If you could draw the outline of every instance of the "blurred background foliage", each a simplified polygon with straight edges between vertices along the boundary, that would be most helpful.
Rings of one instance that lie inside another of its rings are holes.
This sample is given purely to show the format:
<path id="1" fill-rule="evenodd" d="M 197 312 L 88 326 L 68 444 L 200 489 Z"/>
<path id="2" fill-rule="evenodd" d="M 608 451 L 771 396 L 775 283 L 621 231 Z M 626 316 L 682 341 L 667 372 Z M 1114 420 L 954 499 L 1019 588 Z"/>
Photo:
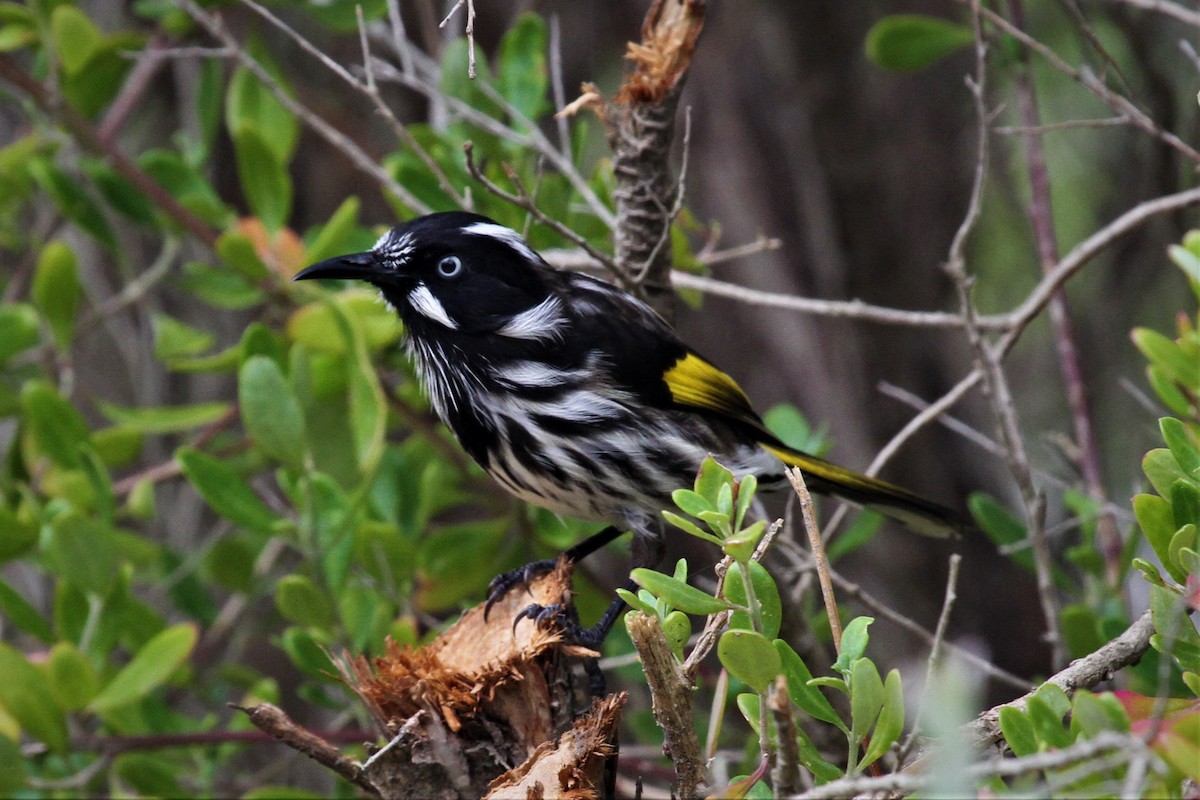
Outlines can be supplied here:
<path id="1" fill-rule="evenodd" d="M 290 276 L 311 261 L 368 247 L 393 220 L 471 200 L 476 209 L 526 234 L 535 248 L 558 251 L 573 244 L 486 191 L 468 174 L 461 145 L 472 140 L 479 169 L 502 186 L 517 177 L 547 213 L 607 252 L 610 179 L 602 124 L 586 112 L 562 122 L 550 117 L 587 80 L 615 92 L 626 40 L 636 38 L 646 2 L 477 2 L 477 81 L 470 80 L 462 11 L 439 29 L 446 7 L 423 0 L 399 4 L 410 45 L 397 49 L 386 2 L 360 5 L 373 54 L 394 66 L 373 76 L 395 121 L 246 3 L 0 2 L 0 766 L 0 791 L 30 794 L 226 795 L 301 786 L 321 796 L 352 793 L 293 758 L 236 741 L 250 726 L 225 704 L 260 699 L 287 704 L 301 720 L 328 732 L 365 723 L 332 673 L 324 650 L 379 653 L 385 636 L 416 643 L 481 591 L 493 574 L 578 541 L 588 528 L 518 504 L 491 484 L 435 422 L 399 346 L 400 326 L 369 292 L 291 285 Z M 962 218 L 975 164 L 974 111 L 962 77 L 972 69 L 970 49 L 946 48 L 927 64 L 907 64 L 869 31 L 889 13 L 924 12 L 967 27 L 959 4 L 757 0 L 752 7 L 714 2 L 683 99 L 691 117 L 685 212 L 677 226 L 676 265 L 768 292 L 922 309 L 955 308 L 954 287 L 939 268 Z M 763 410 L 787 402 L 769 418 L 785 437 L 861 467 L 914 411 L 876 388 L 885 382 L 932 401 L 973 364 L 962 332 L 811 315 L 692 293 L 676 319 L 685 338 L 735 376 Z M 1141 455 L 1161 442 L 1162 403 L 1194 427 L 1195 397 L 1151 396 L 1131 328 L 1167 329 L 1186 304 L 1186 277 L 1165 255 L 1193 222 L 1182 212 L 1155 217 L 1103 250 L 1067 288 L 1108 492 L 1124 535 L 1135 529 L 1127 499 L 1142 489 Z M 955 545 L 918 541 L 860 520 L 838 566 L 904 615 L 935 620 L 950 549 L 965 551 L 952 635 L 1024 679 L 1049 671 L 1032 571 L 982 538 Z M 1098 505 L 1079 493 L 1070 419 L 1050 325 L 1036 320 L 1006 361 L 1034 465 L 1050 489 L 1050 526 L 1061 563 L 1078 656 L 1130 620 L 1123 586 L 1106 582 L 1089 531 Z M 1032 3 L 1026 28 L 1067 62 L 1105 77 L 1184 143 L 1196 140 L 1194 27 L 1123 3 Z M 1056 233 L 1063 253 L 1130 206 L 1194 184 L 1194 163 L 1129 125 L 1099 124 L 1046 133 Z M 1041 277 L 1027 213 L 1029 188 L 1012 91 L 1027 73 L 1010 40 L 996 39 L 987 96 L 997 125 L 983 211 L 967 252 L 980 310 L 1002 312 L 1021 301 Z M 888 466 L 885 476 L 955 506 L 981 488 L 994 497 L 973 502 L 994 539 L 1020 541 L 1024 524 L 1004 515 L 1020 505 L 1003 461 L 957 431 L 928 426 Z M 343 69 L 363 63 L 354 2 L 272 2 L 270 9 Z M 1112 118 L 1111 108 L 1037 59 L 1030 69 L 1044 125 Z M 617 553 L 580 597 L 585 617 L 620 580 L 624 556 Z M 918 648 L 902 631 L 877 624 L 872 640 L 899 665 Z M 765 237 L 781 244 L 707 269 L 699 255 Z M 956 407 L 954 415 L 991 437 L 994 423 L 977 395 Z M 194 18 L 216 12 L 237 52 Z M 1151 548 L 1186 578 L 1164 532 Z M 645 737 L 654 736 L 645 710 L 628 714 Z M 147 735 L 178 746 L 142 750 Z"/>

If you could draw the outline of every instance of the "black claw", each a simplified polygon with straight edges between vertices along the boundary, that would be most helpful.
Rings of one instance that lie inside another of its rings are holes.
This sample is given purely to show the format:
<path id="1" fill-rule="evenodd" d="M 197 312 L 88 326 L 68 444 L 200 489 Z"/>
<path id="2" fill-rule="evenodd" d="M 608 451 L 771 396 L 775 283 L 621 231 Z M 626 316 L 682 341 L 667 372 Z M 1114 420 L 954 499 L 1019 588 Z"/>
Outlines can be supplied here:
<path id="1" fill-rule="evenodd" d="M 539 576 L 546 574 L 555 568 L 556 562 L 552 560 L 544 560 L 532 562 L 521 567 L 498 575 L 489 583 L 484 610 L 484 619 L 487 620 L 493 606 L 515 587 L 524 586 L 528 592 L 530 583 Z"/>

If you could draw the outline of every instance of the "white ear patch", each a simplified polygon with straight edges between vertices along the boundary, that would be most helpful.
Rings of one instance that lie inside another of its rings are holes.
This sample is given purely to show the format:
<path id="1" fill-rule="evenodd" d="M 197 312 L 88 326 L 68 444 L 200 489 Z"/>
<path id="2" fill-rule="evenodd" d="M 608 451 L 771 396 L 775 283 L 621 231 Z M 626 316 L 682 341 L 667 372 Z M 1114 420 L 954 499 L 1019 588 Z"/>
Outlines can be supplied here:
<path id="1" fill-rule="evenodd" d="M 442 304 L 433 294 L 424 283 L 418 283 L 408 294 L 408 301 L 414 310 L 423 316 L 452 330 L 457 330 L 459 326 L 448 314 Z"/>
<path id="2" fill-rule="evenodd" d="M 540 303 L 512 317 L 504 326 L 496 331 L 499 335 L 511 338 L 533 340 L 553 340 L 561 337 L 561 330 L 567 322 L 562 312 L 561 304 L 557 297 L 550 295 Z"/>
<path id="3" fill-rule="evenodd" d="M 462 229 L 465 233 L 493 238 L 509 246 L 529 261 L 537 263 L 541 260 L 536 253 L 532 250 L 519 233 L 505 226 L 495 223 L 476 222 Z"/>

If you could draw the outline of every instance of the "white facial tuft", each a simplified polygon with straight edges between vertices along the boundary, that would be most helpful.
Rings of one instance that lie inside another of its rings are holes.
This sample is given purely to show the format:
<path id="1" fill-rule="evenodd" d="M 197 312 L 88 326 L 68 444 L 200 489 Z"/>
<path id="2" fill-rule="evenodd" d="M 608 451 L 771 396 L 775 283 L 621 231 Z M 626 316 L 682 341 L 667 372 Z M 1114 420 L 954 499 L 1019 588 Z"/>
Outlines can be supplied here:
<path id="1" fill-rule="evenodd" d="M 539 262 L 540 258 L 536 254 L 516 231 L 496 223 L 476 222 L 462 229 L 464 233 L 492 238 L 514 249 L 523 257 L 532 262 Z"/>
<path id="2" fill-rule="evenodd" d="M 373 246 L 372 250 L 384 263 L 406 262 L 413 249 L 413 237 L 408 233 L 397 236 L 394 228 L 382 235 Z"/>
<path id="3" fill-rule="evenodd" d="M 457 330 L 459 326 L 448 314 L 442 304 L 433 294 L 424 283 L 419 283 L 408 293 L 408 301 L 414 310 L 423 316 L 452 330 Z"/>
<path id="4" fill-rule="evenodd" d="M 516 315 L 496 332 L 500 335 L 515 339 L 538 340 L 552 340 L 561 338 L 563 328 L 567 322 L 562 312 L 562 306 L 557 297 L 551 295 L 540 303 Z"/>

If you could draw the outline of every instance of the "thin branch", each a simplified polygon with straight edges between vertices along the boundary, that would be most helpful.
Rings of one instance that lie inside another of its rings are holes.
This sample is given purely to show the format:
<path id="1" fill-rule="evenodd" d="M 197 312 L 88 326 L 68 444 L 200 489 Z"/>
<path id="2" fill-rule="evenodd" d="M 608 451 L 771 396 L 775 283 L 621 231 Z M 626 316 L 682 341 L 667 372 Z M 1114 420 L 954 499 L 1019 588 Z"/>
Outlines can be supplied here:
<path id="1" fill-rule="evenodd" d="M 467 17 L 464 31 L 468 44 L 468 78 L 474 81 L 477 76 L 474 33 L 475 9 L 473 0 L 458 0 L 438 26 L 443 29 L 461 6 L 465 4 L 467 8 Z"/>
<path id="2" fill-rule="evenodd" d="M 1060 287 L 1051 297 L 1048 309 L 1060 370 L 1065 385 L 1078 455 L 1077 461 L 1086 494 L 1102 505 L 1107 499 L 1093 422 L 1077 346 L 1073 320 L 1064 287 Z M 1049 171 L 1041 138 L 1031 133 L 1024 137 L 1026 161 L 1030 185 L 1028 213 L 1044 275 L 1059 261 L 1059 248 L 1053 218 Z M 1111 587 L 1120 580 L 1122 544 L 1114 519 L 1103 514 L 1097 521 L 1097 542 L 1106 566 L 1106 574 Z M 1029 65 L 1028 51 L 1022 51 L 1023 69 L 1017 74 L 1014 86 L 1023 123 L 1032 130 L 1041 124 L 1035 89 Z M 1015 24 L 1024 28 L 1024 6 L 1022 0 L 1009 0 Z"/>
<path id="3" fill-rule="evenodd" d="M 585 238 L 554 218 L 548 216 L 536 206 L 516 174 L 511 170 L 506 171 L 517 190 L 515 194 L 500 187 L 484 175 L 474 162 L 474 144 L 468 141 L 463 145 L 468 173 L 488 191 L 506 201 L 525 210 L 540 222 L 549 227 L 585 251 L 589 256 L 605 266 L 615 274 L 618 274 L 615 263 L 611 257 L 595 249 Z"/>
<path id="4" fill-rule="evenodd" d="M 1200 162 L 1200 153 L 1174 134 L 1161 128 L 1144 112 L 1126 97 L 1110 89 L 1087 68 L 1077 69 L 1066 62 L 1050 48 L 1025 32 L 998 13 L 984 6 L 980 14 L 988 23 L 1034 52 L 1051 66 L 1096 96 L 1120 116 L 1128 117 L 1133 125 L 1144 132 L 1162 141 L 1194 162 Z M 975 0 L 954 0 L 961 5 L 968 5 Z"/>
<path id="5" fill-rule="evenodd" d="M 934 634 L 867 591 L 835 570 L 829 570 L 829 576 L 842 594 L 860 602 L 874 614 L 916 637 L 932 648 L 934 644 Z M 1005 685 L 1024 691 L 1028 690 L 1030 682 L 999 667 L 995 664 L 952 642 L 947 642 L 942 644 L 957 658 Z M 808 552 L 789 540 L 785 539 L 780 543 L 779 552 L 785 554 L 801 570 L 815 570 Z"/>
<path id="6" fill-rule="evenodd" d="M 465 121 L 478 126 L 498 137 L 543 156 L 568 182 L 584 201 L 591 212 L 609 228 L 616 227 L 616 216 L 600 199 L 566 154 L 560 153 L 538 128 L 494 90 L 485 79 L 478 79 L 477 86 L 491 99 L 497 102 L 516 121 L 524 123 L 524 131 L 519 131 L 469 105 L 461 99 L 446 95 L 439 88 L 416 73 L 408 74 L 398 71 L 390 63 L 375 61 L 374 68 L 379 79 L 393 82 L 418 92 L 429 99 L 444 102 L 449 110 Z"/>
<path id="7" fill-rule="evenodd" d="M 1150 645 L 1150 638 L 1155 632 L 1149 610 L 1121 634 L 1092 653 L 1073 662 L 1045 682 L 1056 685 L 1069 695 L 1079 688 L 1089 689 L 1110 678 L 1118 671 L 1139 661 Z M 1024 710 L 1029 698 L 1033 695 L 1032 691 L 1022 697 L 988 710 L 963 728 L 964 733 L 980 746 L 991 745 L 1001 740 L 1002 734 L 999 725 L 999 711 L 1007 706 Z"/>
<path id="8" fill-rule="evenodd" d="M 1117 764 L 1125 763 L 1147 747 L 1137 737 L 1110 731 L 1102 731 L 1093 738 L 1080 740 L 1068 747 L 1011 759 L 994 759 L 969 765 L 963 771 L 963 778 L 972 784 L 996 777 L 1013 778 L 1084 762 L 1088 762 L 1088 774 L 1113 768 L 1109 761 L 1100 762 L 1097 757 L 1114 751 L 1118 757 Z M 920 773 L 907 771 L 878 776 L 864 776 L 835 780 L 792 797 L 793 800 L 832 800 L 863 795 L 876 796 L 889 793 L 910 794 L 935 785 L 938 778 L 937 770 L 926 770 Z"/>
<path id="9" fill-rule="evenodd" d="M 1194 27 L 1200 28 L 1200 12 L 1169 0 L 1115 0 L 1115 2 L 1129 6 L 1157 12 L 1178 20 Z"/>
<path id="10" fill-rule="evenodd" d="M 817 574 L 836 652 L 840 654 L 841 650 L 842 626 L 830 575 L 830 567 L 814 512 L 812 499 L 799 468 L 793 468 L 785 471 L 786 476 L 797 496 L 801 510 L 805 529 L 810 543 L 812 560 Z"/>
<path id="11" fill-rule="evenodd" d="M 954 604 L 957 598 L 956 590 L 962 558 L 960 554 L 955 553 L 950 557 L 943 604 L 935 629 L 926 668 L 926 672 L 917 714 L 907 738 L 900 748 L 898 762 L 902 764 L 919 736 L 923 720 L 927 711 L 935 680 L 941 665 L 946 633 Z"/>

